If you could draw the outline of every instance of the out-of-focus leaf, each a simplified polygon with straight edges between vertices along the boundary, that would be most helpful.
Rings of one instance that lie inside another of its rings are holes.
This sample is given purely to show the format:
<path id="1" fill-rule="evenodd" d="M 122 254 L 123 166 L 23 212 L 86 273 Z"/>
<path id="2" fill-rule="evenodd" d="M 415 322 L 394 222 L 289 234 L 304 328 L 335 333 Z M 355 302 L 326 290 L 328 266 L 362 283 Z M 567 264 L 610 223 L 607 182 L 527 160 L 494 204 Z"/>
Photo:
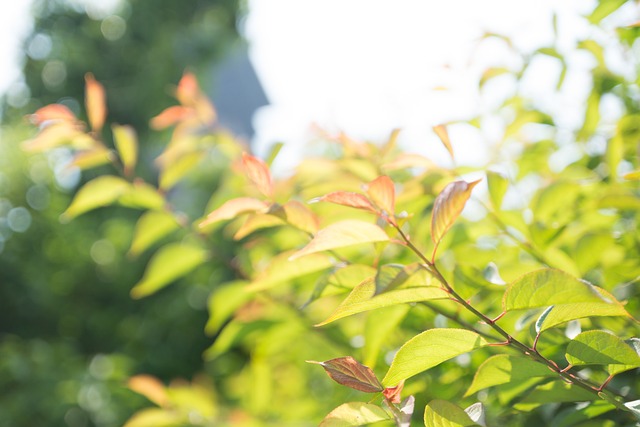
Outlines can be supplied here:
<path id="1" fill-rule="evenodd" d="M 597 395 L 578 387 L 559 380 L 554 381 L 538 386 L 520 401 L 513 406 L 517 409 L 525 411 L 530 410 L 542 404 L 549 403 L 576 402 L 591 401 L 597 399 Z"/>
<path id="2" fill-rule="evenodd" d="M 425 407 L 424 418 L 424 425 L 427 427 L 465 427 L 477 425 L 463 409 L 452 403 L 444 400 L 433 400 Z"/>
<path id="3" fill-rule="evenodd" d="M 181 243 L 172 243 L 163 247 L 151 258 L 141 281 L 137 283 L 131 291 L 131 296 L 137 299 L 154 293 L 179 278 L 190 272 L 203 263 L 207 258 L 208 254 L 207 250 L 193 244 Z"/>
<path id="4" fill-rule="evenodd" d="M 404 344 L 396 354 L 388 372 L 382 382 L 386 386 L 396 385 L 401 381 L 457 356 L 487 345 L 486 340 L 476 333 L 468 330 L 443 328 L 441 329 L 431 329 L 419 334 Z"/>
<path id="5" fill-rule="evenodd" d="M 419 154 L 405 153 L 400 153 L 392 160 L 384 163 L 380 166 L 387 171 L 403 170 L 411 168 L 423 168 L 431 170 L 440 169 L 435 162 Z"/>
<path id="6" fill-rule="evenodd" d="M 569 363 L 575 366 L 590 365 L 605 365 L 608 372 L 612 375 L 632 369 L 640 367 L 640 356 L 634 348 L 618 337 L 608 332 L 596 330 L 581 332 L 567 345 L 566 358 Z"/>
<path id="7" fill-rule="evenodd" d="M 472 382 L 465 394 L 465 397 L 470 395 L 480 390 L 490 387 L 503 384 L 520 382 L 530 378 L 539 377 L 549 377 L 557 375 L 546 366 L 532 360 L 526 357 L 502 354 L 493 356 L 482 363 L 476 372 Z"/>
<path id="8" fill-rule="evenodd" d="M 453 150 L 446 126 L 442 124 L 435 126 L 432 128 L 442 143 L 449 153 L 452 159 L 456 159 L 455 158 Z"/>
<path id="9" fill-rule="evenodd" d="M 181 104 L 186 105 L 193 105 L 196 101 L 200 94 L 199 86 L 197 80 L 195 76 L 192 72 L 185 71 L 182 76 L 180 80 L 176 89 L 176 97 Z"/>
<path id="10" fill-rule="evenodd" d="M 166 202 L 165 198 L 161 195 L 155 187 L 141 180 L 137 180 L 131 185 L 127 189 L 120 197 L 118 201 L 121 205 L 136 208 L 155 209 L 153 210 L 161 209 L 165 206 Z"/>
<path id="11" fill-rule="evenodd" d="M 341 405 L 330 412 L 322 421 L 319 426 L 322 427 L 345 427 L 360 426 L 381 421 L 392 419 L 390 415 L 383 409 L 377 405 L 360 402 L 349 402 Z"/>
<path id="12" fill-rule="evenodd" d="M 291 260 L 313 253 L 349 246 L 357 244 L 387 241 L 389 240 L 388 235 L 377 225 L 357 220 L 344 220 L 332 224 L 325 228 L 320 230 L 309 244 L 289 257 Z"/>
<path id="13" fill-rule="evenodd" d="M 34 113 L 28 116 L 30 121 L 34 124 L 38 126 L 44 123 L 58 121 L 74 123 L 77 119 L 73 113 L 67 106 L 60 104 L 50 104 L 40 108 Z"/>
<path id="14" fill-rule="evenodd" d="M 89 123 L 93 131 L 98 132 L 102 129 L 107 115 L 106 100 L 104 87 L 97 81 L 91 73 L 87 73 L 85 76 L 85 81 L 86 85 L 85 90 L 85 103 Z"/>
<path id="15" fill-rule="evenodd" d="M 33 152 L 40 152 L 47 151 L 65 145 L 72 145 L 76 148 L 83 149 L 92 149 L 95 145 L 95 141 L 91 138 L 80 131 L 77 126 L 64 122 L 59 123 L 55 123 L 46 127 L 33 138 L 23 142 L 22 146 L 26 151 Z"/>
<path id="16" fill-rule="evenodd" d="M 86 150 L 78 151 L 74 156 L 72 161 L 69 165 L 69 167 L 75 166 L 83 170 L 89 169 L 106 164 L 111 162 L 112 158 L 112 152 L 101 144 L 96 144 L 96 147 Z"/>
<path id="17" fill-rule="evenodd" d="M 193 152 L 187 153 L 179 157 L 175 162 L 171 162 L 162 169 L 159 179 L 160 188 L 166 190 L 172 187 L 181 179 L 194 169 L 194 168 L 201 160 L 204 157 L 205 153 L 201 151 L 195 151 Z"/>
<path id="18" fill-rule="evenodd" d="M 639 421 L 640 419 L 640 400 L 634 400 L 636 401 L 632 401 L 624 403 L 624 406 L 628 408 Z"/>
<path id="19" fill-rule="evenodd" d="M 199 227 L 201 228 L 219 221 L 232 219 L 243 213 L 252 212 L 257 212 L 265 210 L 268 208 L 268 204 L 255 198 L 242 197 L 229 200 L 219 207 L 207 215 L 206 219 L 199 223 Z"/>
<path id="20" fill-rule="evenodd" d="M 210 296 L 208 302 L 209 318 L 205 327 L 205 332 L 210 335 L 215 334 L 235 311 L 245 303 L 254 297 L 253 293 L 247 291 L 246 287 L 247 283 L 242 281 L 237 281 L 220 286 L 215 289 Z"/>
<path id="21" fill-rule="evenodd" d="M 363 210 L 377 214 L 377 211 L 368 198 L 361 194 L 352 192 L 342 191 L 336 191 L 338 192 L 333 192 L 313 200 L 316 201 L 324 201 Z"/>
<path id="22" fill-rule="evenodd" d="M 488 81 L 498 76 L 510 73 L 509 69 L 501 67 L 490 67 L 485 70 L 482 75 L 479 82 L 479 87 L 482 88 L 486 83 Z"/>
<path id="23" fill-rule="evenodd" d="M 404 401 L 401 402 L 400 409 L 400 415 L 396 418 L 396 422 L 398 427 L 410 427 L 411 423 L 411 419 L 413 415 L 415 408 L 415 397 L 412 395 L 407 397 Z"/>
<path id="24" fill-rule="evenodd" d="M 128 388 L 137 393 L 141 394 L 159 406 L 165 406 L 169 400 L 164 384 L 155 377 L 148 375 L 143 374 L 134 376 L 129 379 L 127 384 Z"/>
<path id="25" fill-rule="evenodd" d="M 449 298 L 449 294 L 439 287 L 431 286 L 404 288 L 375 295 L 376 289 L 375 281 L 372 279 L 367 279 L 353 289 L 349 295 L 328 318 L 315 326 L 321 326 L 351 315 L 394 305 L 407 303 Z"/>
<path id="26" fill-rule="evenodd" d="M 139 219 L 135 226 L 133 238 L 129 252 L 131 255 L 136 256 L 145 251 L 148 247 L 173 231 L 180 227 L 174 216 L 170 213 L 158 210 L 151 210 L 144 213 Z"/>
<path id="27" fill-rule="evenodd" d="M 622 317 L 631 317 L 622 304 L 616 301 L 612 295 L 600 288 L 596 288 L 596 291 L 602 296 L 603 300 L 594 302 L 584 302 L 554 305 L 546 314 L 540 325 L 540 332 L 544 331 L 568 321 L 589 317 L 617 316 Z"/>
<path id="28" fill-rule="evenodd" d="M 312 235 L 317 233 L 319 226 L 319 217 L 305 205 L 292 199 L 283 205 L 273 205 L 269 212 L 279 217 L 291 225 Z"/>
<path id="29" fill-rule="evenodd" d="M 150 127 L 155 130 L 161 130 L 178 123 L 186 119 L 194 116 L 194 112 L 193 109 L 182 106 L 172 106 L 167 108 L 150 120 Z"/>
<path id="30" fill-rule="evenodd" d="M 123 427 L 179 427 L 184 425 L 185 417 L 181 414 L 174 411 L 157 408 L 149 408 L 147 409 L 143 409 L 137 412 L 125 423 Z"/>
<path id="31" fill-rule="evenodd" d="M 449 184 L 440 192 L 435 201 L 432 214 L 431 229 L 431 236 L 432 240 L 437 247 L 443 237 L 463 210 L 465 205 L 471 194 L 472 189 L 481 181 L 479 180 L 468 183 L 464 181 L 456 181 Z"/>
<path id="32" fill-rule="evenodd" d="M 93 209 L 113 204 L 130 188 L 130 183 L 120 177 L 104 175 L 87 182 L 76 194 L 71 204 L 61 216 L 62 220 L 69 220 Z"/>
<path id="33" fill-rule="evenodd" d="M 395 208 L 395 190 L 393 181 L 387 176 L 383 175 L 370 182 L 367 186 L 367 193 L 371 201 L 382 210 L 385 211 L 390 218 L 394 218 Z"/>
<path id="34" fill-rule="evenodd" d="M 350 356 L 332 359 L 324 362 L 309 361 L 307 362 L 321 365 L 332 379 L 342 385 L 361 391 L 368 393 L 377 393 L 383 391 L 384 387 L 380 383 L 371 369 L 361 364 Z"/>
<path id="35" fill-rule="evenodd" d="M 627 0 L 599 0 L 598 4 L 591 14 L 588 17 L 590 23 L 594 24 L 598 24 L 602 20 L 621 7 Z"/>
<path id="36" fill-rule="evenodd" d="M 365 345 L 363 349 L 363 361 L 365 365 L 375 368 L 379 354 L 384 342 L 386 341 L 391 333 L 395 331 L 399 324 L 409 311 L 409 305 L 405 304 L 380 308 L 368 314 L 365 324 L 364 336 L 365 340 Z"/>
<path id="37" fill-rule="evenodd" d="M 601 118 L 600 111 L 600 94 L 595 91 L 588 97 L 582 128 L 578 131 L 577 138 L 582 141 L 586 140 L 592 136 L 597 128 Z"/>
<path id="38" fill-rule="evenodd" d="M 291 252 L 285 252 L 272 259 L 267 269 L 256 277 L 247 288 L 248 291 L 256 291 L 265 290 L 302 276 L 330 268 L 334 264 L 328 255 L 319 253 L 315 254 L 311 254 L 305 257 L 293 260 L 289 260 Z"/>
<path id="39" fill-rule="evenodd" d="M 138 155 L 138 144 L 135 131 L 131 126 L 113 125 L 112 129 L 114 141 L 125 170 L 125 174 L 130 175 L 135 167 Z"/>
<path id="40" fill-rule="evenodd" d="M 254 183 L 260 192 L 268 198 L 273 197 L 273 186 L 271 174 L 265 162 L 258 158 L 250 155 L 245 152 L 242 156 L 242 160 L 245 171 L 250 180 Z"/>
<path id="41" fill-rule="evenodd" d="M 497 172 L 489 171 L 487 174 L 487 180 L 490 198 L 493 205 L 494 209 L 500 210 L 504 196 L 507 190 L 508 186 L 508 182 L 507 178 Z"/>
<path id="42" fill-rule="evenodd" d="M 236 240 L 240 240 L 248 236 L 258 230 L 284 225 L 285 223 L 282 219 L 274 215 L 258 213 L 253 213 L 248 216 L 243 224 L 236 232 L 233 237 Z"/>
<path id="43" fill-rule="evenodd" d="M 624 175 L 624 179 L 629 180 L 640 180 L 640 170 L 635 170 L 637 171 L 630 172 Z"/>

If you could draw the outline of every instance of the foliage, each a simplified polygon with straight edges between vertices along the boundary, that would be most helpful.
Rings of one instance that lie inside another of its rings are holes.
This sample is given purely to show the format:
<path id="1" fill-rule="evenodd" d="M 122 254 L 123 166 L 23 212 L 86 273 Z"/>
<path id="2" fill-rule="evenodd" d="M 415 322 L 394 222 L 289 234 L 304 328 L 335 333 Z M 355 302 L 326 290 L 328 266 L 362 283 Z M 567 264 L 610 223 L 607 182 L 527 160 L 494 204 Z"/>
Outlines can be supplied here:
<path id="1" fill-rule="evenodd" d="M 137 254 L 153 252 L 139 282 L 131 288 L 131 297 L 153 299 L 171 291 L 171 283 L 183 277 L 194 278 L 215 266 L 231 268 L 234 276 L 214 281 L 208 301 L 209 317 L 205 330 L 213 342 L 203 355 L 212 363 L 208 378 L 200 376 L 189 382 L 179 379 L 168 386 L 152 376 L 132 376 L 128 386 L 156 405 L 133 414 L 126 427 L 200 425 L 280 425 L 293 422 L 342 427 L 376 422 L 404 426 L 423 421 L 425 426 L 510 425 L 631 425 L 640 418 L 638 407 L 640 352 L 637 335 L 638 293 L 638 172 L 637 145 L 637 75 L 632 81 L 607 69 L 596 40 L 581 42 L 598 62 L 583 124 L 570 142 L 559 142 L 561 132 L 547 113 L 532 108 L 516 93 L 499 113 L 509 117 L 498 148 L 515 147 L 520 153 L 506 173 L 486 168 L 441 167 L 420 156 L 403 153 L 397 145 L 397 131 L 382 145 L 354 140 L 343 134 L 324 135 L 330 155 L 302 160 L 293 175 L 276 179 L 269 170 L 278 149 L 262 161 L 215 124 L 215 111 L 201 92 L 192 73 L 185 73 L 175 91 L 179 105 L 167 108 L 151 121 L 154 128 L 174 127 L 171 140 L 155 162 L 159 171 L 157 184 L 138 177 L 137 141 L 131 128 L 117 128 L 113 145 L 101 136 L 105 113 L 98 82 L 87 76 L 87 125 L 59 104 L 43 107 L 31 116 L 41 132 L 25 144 L 27 150 L 50 153 L 61 147 L 74 151 L 74 165 L 85 170 L 110 164 L 117 173 L 100 173 L 78 190 L 62 218 L 69 220 L 115 204 L 142 211 L 133 227 L 130 251 Z M 179 197 L 193 177 L 205 169 L 220 178 L 202 211 L 183 213 Z M 614 126 L 600 120 L 600 101 L 605 94 L 616 96 L 624 107 Z M 550 165 L 548 156 L 570 143 L 581 153 L 573 162 L 558 168 Z M 590 18 L 595 23 L 621 5 L 603 1 Z M 455 159 L 455 141 L 451 141 L 444 125 L 433 129 Z M 623 32 L 622 43 L 631 45 L 638 36 Z M 606 140 L 606 150 L 592 150 L 588 144 Z M 465 206 L 476 210 L 471 219 L 462 215 Z M 340 385 L 326 381 L 318 364 Z M 246 364 L 237 364 L 236 353 L 246 354 Z M 529 126 L 545 126 L 545 132 L 532 132 Z M 533 54 L 548 56 L 551 48 Z M 482 117 L 471 122 L 483 128 Z M 481 83 L 489 84 L 495 72 Z"/>

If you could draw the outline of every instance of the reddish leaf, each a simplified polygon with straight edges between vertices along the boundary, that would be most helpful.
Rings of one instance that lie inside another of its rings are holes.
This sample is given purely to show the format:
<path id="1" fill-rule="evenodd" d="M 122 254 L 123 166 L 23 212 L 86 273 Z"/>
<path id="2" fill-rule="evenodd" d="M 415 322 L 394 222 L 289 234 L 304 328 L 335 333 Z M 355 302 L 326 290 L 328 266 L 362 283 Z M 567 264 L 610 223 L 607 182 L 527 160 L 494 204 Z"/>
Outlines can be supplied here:
<path id="1" fill-rule="evenodd" d="M 388 400 L 392 403 L 396 403 L 397 404 L 401 402 L 401 394 L 404 385 L 404 381 L 401 381 L 397 386 L 393 387 L 388 387 L 383 390 L 383 394 L 387 400 Z"/>
<path id="2" fill-rule="evenodd" d="M 165 386 L 155 377 L 142 374 L 131 377 L 128 381 L 128 388 L 146 397 L 151 401 L 161 406 L 167 405 L 169 398 Z"/>
<path id="3" fill-rule="evenodd" d="M 431 226 L 432 240 L 437 247 L 443 237 L 455 221 L 462 211 L 466 202 L 470 196 L 472 190 L 480 180 L 469 183 L 462 181 L 458 181 L 448 184 L 436 198 L 432 214 L 432 221 Z"/>
<path id="4" fill-rule="evenodd" d="M 182 105 L 193 105 L 200 95 L 200 92 L 197 80 L 194 74 L 190 72 L 185 72 L 182 77 L 178 85 L 176 92 L 176 97 Z"/>
<path id="5" fill-rule="evenodd" d="M 194 112 L 193 109 L 180 106 L 173 106 L 167 108 L 150 120 L 150 126 L 156 130 L 161 130 L 178 123 L 186 118 L 194 116 Z"/>
<path id="6" fill-rule="evenodd" d="M 50 104 L 39 109 L 32 115 L 28 116 L 30 121 L 34 124 L 38 126 L 47 121 L 67 121 L 72 122 L 76 121 L 76 118 L 69 108 L 61 104 Z"/>
<path id="7" fill-rule="evenodd" d="M 372 201 L 376 205 L 381 209 L 385 211 L 390 218 L 393 218 L 395 210 L 395 190 L 393 182 L 389 177 L 383 175 L 370 182 L 367 187 L 367 193 Z"/>
<path id="8" fill-rule="evenodd" d="M 441 124 L 433 127 L 433 130 L 439 138 L 449 153 L 452 159 L 454 158 L 453 150 L 447 130 L 445 126 Z"/>
<path id="9" fill-rule="evenodd" d="M 267 197 L 271 198 L 273 194 L 273 186 L 270 172 L 265 162 L 258 158 L 250 155 L 245 152 L 242 157 L 242 161 L 246 172 L 249 178 L 257 187 L 259 191 Z"/>
<path id="10" fill-rule="evenodd" d="M 198 224 L 201 228 L 218 221 L 232 219 L 243 213 L 265 210 L 268 206 L 266 203 L 257 199 L 244 197 L 229 200 L 221 206 L 210 213 L 208 215 L 205 220 Z"/>
<path id="11" fill-rule="evenodd" d="M 85 106 L 86 106 L 89 123 L 92 129 L 97 132 L 101 130 L 105 121 L 107 112 L 106 107 L 106 99 L 104 87 L 97 81 L 91 73 L 87 73 L 85 76 L 86 87 L 85 92 Z"/>
<path id="12" fill-rule="evenodd" d="M 377 214 L 377 212 L 375 208 L 368 198 L 361 194 L 352 192 L 342 191 L 336 191 L 328 194 L 317 199 L 319 201 L 324 201 L 367 211 Z"/>
<path id="13" fill-rule="evenodd" d="M 369 393 L 383 392 L 384 388 L 379 381 L 371 369 L 361 364 L 352 357 L 348 356 L 329 360 L 324 362 L 309 361 L 307 362 L 321 365 L 332 379 L 342 385 L 361 391 Z"/>

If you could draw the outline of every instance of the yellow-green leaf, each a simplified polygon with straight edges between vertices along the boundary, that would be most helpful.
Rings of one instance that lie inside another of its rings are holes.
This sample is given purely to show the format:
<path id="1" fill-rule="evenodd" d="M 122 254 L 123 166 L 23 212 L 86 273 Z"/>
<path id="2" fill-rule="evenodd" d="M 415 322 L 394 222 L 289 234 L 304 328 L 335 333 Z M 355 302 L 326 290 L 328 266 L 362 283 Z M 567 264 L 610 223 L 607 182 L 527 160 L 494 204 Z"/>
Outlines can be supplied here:
<path id="1" fill-rule="evenodd" d="M 95 147 L 77 152 L 74 156 L 72 161 L 69 165 L 69 167 L 75 166 L 83 170 L 89 169 L 109 163 L 112 157 L 112 152 L 101 144 L 96 144 Z"/>
<path id="2" fill-rule="evenodd" d="M 174 216 L 170 213 L 163 211 L 155 211 L 151 210 L 143 214 L 139 219 L 135 226 L 133 239 L 129 251 L 130 254 L 136 256 L 148 248 L 148 247 L 173 231 L 180 227 Z"/>
<path id="3" fill-rule="evenodd" d="M 131 126 L 121 125 L 113 125 L 112 129 L 115 145 L 127 175 L 130 175 L 133 171 L 137 162 L 138 154 L 138 146 L 137 137 L 135 131 Z"/>
<path id="4" fill-rule="evenodd" d="M 477 425 L 463 409 L 452 403 L 444 400 L 440 400 L 436 399 L 431 401 L 425 408 L 424 417 L 424 421 L 425 427 L 465 427 Z"/>
<path id="5" fill-rule="evenodd" d="M 367 311 L 399 304 L 449 298 L 450 295 L 441 288 L 433 286 L 413 287 L 394 290 L 377 295 L 375 295 L 376 289 L 375 279 L 371 278 L 366 280 L 354 288 L 349 295 L 327 319 L 315 326 L 321 326 L 351 315 Z"/>
<path id="6" fill-rule="evenodd" d="M 204 156 L 204 152 L 200 151 L 192 151 L 194 152 L 187 153 L 181 156 L 176 160 L 165 165 L 160 174 L 159 181 L 160 188 L 164 190 L 168 189 L 174 186 L 178 181 L 191 172 Z"/>
<path id="7" fill-rule="evenodd" d="M 203 263 L 207 258 L 207 251 L 201 247 L 192 244 L 182 243 L 172 243 L 161 248 L 151 259 L 146 269 L 142 280 L 135 285 L 131 292 L 132 298 L 140 298 L 151 294 L 166 286 L 175 280 L 185 275 Z"/>
<path id="8" fill-rule="evenodd" d="M 487 174 L 488 186 L 490 198 L 493 205 L 494 209 L 500 210 L 504 196 L 507 190 L 508 186 L 508 182 L 507 178 L 500 174 L 496 172 L 489 171 Z"/>
<path id="9" fill-rule="evenodd" d="M 282 219 L 274 215 L 258 213 L 253 213 L 248 216 L 243 224 L 234 235 L 234 240 L 240 240 L 256 231 L 261 229 L 284 225 L 285 223 Z"/>
<path id="10" fill-rule="evenodd" d="M 118 201 L 124 206 L 136 208 L 155 209 L 162 209 L 165 205 L 166 201 L 156 188 L 143 181 L 136 181 L 121 195 Z"/>
<path id="11" fill-rule="evenodd" d="M 367 222 L 356 220 L 344 220 L 332 224 L 318 232 L 311 242 L 306 246 L 291 256 L 292 260 L 308 254 L 349 246 L 357 244 L 388 241 L 389 237 L 379 226 Z"/>
<path id="12" fill-rule="evenodd" d="M 416 336 L 404 344 L 396 354 L 388 372 L 382 382 L 387 387 L 397 385 L 399 382 L 457 356 L 487 345 L 487 341 L 478 334 L 474 332 L 462 329 L 441 328 L 443 329 L 430 329 Z"/>
<path id="13" fill-rule="evenodd" d="M 329 255 L 318 253 L 294 260 L 289 260 L 291 252 L 285 252 L 273 258 L 267 268 L 257 276 L 247 288 L 248 291 L 256 291 L 268 289 L 278 285 L 309 274 L 330 268 L 334 264 Z"/>
<path id="14" fill-rule="evenodd" d="M 305 205 L 297 201 L 293 200 L 281 205 L 276 205 L 269 211 L 274 215 L 279 216 L 289 224 L 297 228 L 310 234 L 314 234 L 317 233 L 319 226 L 319 220 L 316 214 Z"/>
<path id="15" fill-rule="evenodd" d="M 231 315 L 240 307 L 255 296 L 252 292 L 248 292 L 246 288 L 248 282 L 240 281 L 236 281 L 216 287 L 210 296 L 208 302 L 209 318 L 205 327 L 205 333 L 212 335 L 217 333 Z"/>
<path id="16" fill-rule="evenodd" d="M 137 412 L 125 423 L 123 427 L 177 427 L 183 425 L 186 420 L 184 415 L 172 410 L 169 410 L 157 408 L 150 408 L 146 409 L 143 409 Z"/>
<path id="17" fill-rule="evenodd" d="M 433 130 L 439 138 L 449 153 L 452 159 L 455 159 L 454 154 L 446 126 L 442 124 L 436 126 L 434 125 Z"/>
<path id="18" fill-rule="evenodd" d="M 557 380 L 538 386 L 534 389 L 514 406 L 518 410 L 528 411 L 542 404 L 548 403 L 577 402 L 588 401 L 598 399 L 597 394 L 589 392 L 583 389 L 564 382 L 564 381 Z"/>
<path id="19" fill-rule="evenodd" d="M 109 175 L 105 175 L 94 179 L 86 183 L 76 194 L 71 204 L 62 215 L 62 220 L 69 220 L 91 210 L 101 207 L 113 204 L 126 192 L 130 189 L 130 183 L 119 177 Z"/>
<path id="20" fill-rule="evenodd" d="M 322 427 L 345 427 L 360 426 L 371 423 L 392 419 L 390 415 L 383 409 L 379 406 L 362 402 L 349 402 L 341 405 L 330 412 L 322 421 L 319 426 Z"/>
<path id="21" fill-rule="evenodd" d="M 472 189 L 481 181 L 479 180 L 468 183 L 464 181 L 456 181 L 448 184 L 436 198 L 432 214 L 431 231 L 431 236 L 432 240 L 437 247 L 443 237 L 463 210 L 465 205 L 471 194 Z"/>
<path id="22" fill-rule="evenodd" d="M 200 222 L 199 227 L 202 228 L 219 221 L 232 219 L 241 214 L 249 212 L 258 212 L 267 209 L 269 205 L 262 201 L 254 198 L 244 197 L 229 200 L 224 203 L 220 207 L 209 213 L 204 221 Z"/>
<path id="23" fill-rule="evenodd" d="M 628 370 L 640 367 L 640 356 L 635 349 L 620 338 L 608 332 L 596 330 L 582 332 L 572 340 L 567 347 L 566 354 L 566 358 L 569 363 L 575 366 L 588 365 L 605 365 L 608 372 L 613 375 Z"/>

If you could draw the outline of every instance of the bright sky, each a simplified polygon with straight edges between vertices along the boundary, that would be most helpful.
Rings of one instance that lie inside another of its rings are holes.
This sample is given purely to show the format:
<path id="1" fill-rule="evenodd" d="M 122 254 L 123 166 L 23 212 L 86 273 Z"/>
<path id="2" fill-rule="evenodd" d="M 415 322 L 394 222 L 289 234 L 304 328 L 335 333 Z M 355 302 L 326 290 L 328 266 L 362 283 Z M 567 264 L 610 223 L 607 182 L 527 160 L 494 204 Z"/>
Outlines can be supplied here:
<path id="1" fill-rule="evenodd" d="M 313 122 L 331 130 L 341 129 L 356 137 L 383 140 L 393 128 L 402 127 L 401 144 L 409 144 L 419 152 L 446 162 L 446 154 L 430 130 L 434 124 L 471 117 L 486 107 L 479 97 L 477 83 L 480 73 L 489 65 L 517 65 L 503 43 L 497 41 L 477 49 L 478 38 L 486 31 L 509 35 L 518 48 L 528 50 L 550 43 L 553 36 L 551 13 L 557 12 L 561 30 L 560 47 L 570 45 L 589 30 L 577 14 L 593 8 L 593 0 L 539 0 L 535 2 L 520 0 L 452 0 L 440 2 L 417 0 L 250 0 L 250 14 L 244 24 L 244 32 L 250 42 L 252 59 L 272 105 L 262 108 L 254 118 L 257 134 L 254 142 L 259 153 L 264 153 L 269 145 L 277 141 L 285 142 L 292 163 L 309 135 L 309 125 Z M 19 57 L 20 38 L 30 29 L 26 14 L 31 0 L 0 2 L 0 92 L 5 91 L 20 74 L 14 59 Z M 481 163 L 483 159 L 474 148 L 479 137 L 460 127 L 453 129 L 452 138 L 461 163 Z M 557 77 L 558 65 L 552 59 L 537 65 L 536 78 L 530 78 L 529 87 L 532 92 L 550 91 Z M 567 90 L 581 92 L 584 82 L 577 73 L 569 82 Z M 557 105 L 569 111 L 571 105 Z M 72 0 L 76 3 L 90 0 Z"/>

